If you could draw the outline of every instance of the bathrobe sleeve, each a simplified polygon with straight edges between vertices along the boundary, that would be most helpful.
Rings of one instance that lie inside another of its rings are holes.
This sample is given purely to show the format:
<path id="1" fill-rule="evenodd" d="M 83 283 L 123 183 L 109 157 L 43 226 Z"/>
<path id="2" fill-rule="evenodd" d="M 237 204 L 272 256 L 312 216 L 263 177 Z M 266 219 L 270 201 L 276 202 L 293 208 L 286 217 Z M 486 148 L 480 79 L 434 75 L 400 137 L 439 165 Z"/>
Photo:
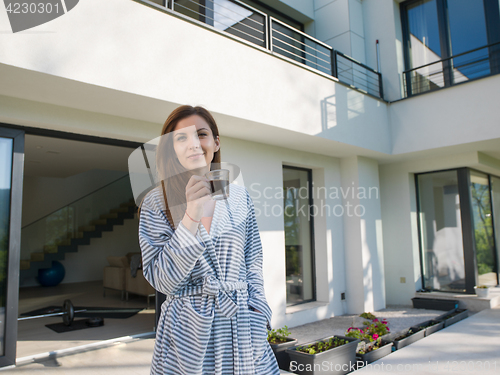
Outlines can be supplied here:
<path id="1" fill-rule="evenodd" d="M 263 255 L 261 241 L 255 214 L 255 210 L 253 202 L 247 190 L 247 206 L 248 210 L 246 222 L 246 235 L 244 252 L 246 265 L 246 275 L 247 279 L 249 296 L 248 305 L 253 308 L 258 310 L 263 313 L 267 320 L 268 329 L 271 330 L 271 322 L 272 312 L 267 302 L 264 291 L 263 270 Z"/>
<path id="2" fill-rule="evenodd" d="M 167 295 L 175 294 L 187 281 L 198 259 L 204 251 L 204 246 L 181 222 L 175 231 L 170 225 L 164 211 L 160 210 L 162 197 L 153 190 L 144 200 L 141 209 L 139 227 L 139 243 L 141 248 L 143 263 L 143 274 L 150 284 L 158 291 Z"/>

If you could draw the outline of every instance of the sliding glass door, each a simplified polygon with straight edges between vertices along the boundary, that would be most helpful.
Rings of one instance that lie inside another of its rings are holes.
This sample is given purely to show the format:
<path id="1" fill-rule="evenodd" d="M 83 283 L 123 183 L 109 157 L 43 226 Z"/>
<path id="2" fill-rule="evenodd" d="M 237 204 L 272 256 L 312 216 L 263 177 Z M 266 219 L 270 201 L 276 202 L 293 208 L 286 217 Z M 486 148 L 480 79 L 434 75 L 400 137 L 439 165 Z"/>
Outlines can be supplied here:
<path id="1" fill-rule="evenodd" d="M 0 367 L 14 364 L 15 360 L 17 333 L 17 319 L 19 272 L 20 246 L 21 212 L 22 178 L 24 151 L 24 132 L 0 127 Z"/>
<path id="2" fill-rule="evenodd" d="M 453 170 L 432 172 L 416 175 L 418 210 L 422 276 L 424 289 L 474 294 L 474 285 L 497 285 L 499 281 L 500 269 L 499 263 L 500 257 L 499 245 L 500 237 L 500 178 L 466 168 Z"/>
<path id="3" fill-rule="evenodd" d="M 435 290 L 465 292 L 465 274 L 464 251 L 462 237 L 462 222 L 457 171 L 446 171 L 419 175 L 417 179 L 419 196 L 420 241 L 422 250 L 422 265 L 425 288 Z"/>
<path id="4" fill-rule="evenodd" d="M 471 171 L 470 176 L 470 189 L 472 212 L 472 220 L 476 252 L 476 259 L 478 275 L 478 284 L 483 285 L 497 285 L 497 275 L 495 255 L 495 243 L 493 234 L 492 219 L 492 213 L 490 195 L 490 191 L 488 175 L 480 172 Z"/>
<path id="5" fill-rule="evenodd" d="M 494 237 L 496 252 L 497 270 L 497 277 L 500 278 L 500 178 L 492 176 L 490 177 L 491 184 L 491 190 L 493 213 L 493 224 L 495 236 Z M 500 284 L 500 279 L 496 281 Z"/>

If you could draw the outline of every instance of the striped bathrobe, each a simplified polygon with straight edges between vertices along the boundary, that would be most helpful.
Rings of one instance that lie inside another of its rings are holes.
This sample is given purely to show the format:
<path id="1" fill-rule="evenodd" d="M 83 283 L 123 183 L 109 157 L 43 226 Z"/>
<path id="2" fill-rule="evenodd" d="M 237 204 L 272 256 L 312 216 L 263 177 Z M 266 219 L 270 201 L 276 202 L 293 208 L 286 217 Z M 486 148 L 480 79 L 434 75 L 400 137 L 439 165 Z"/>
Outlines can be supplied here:
<path id="1" fill-rule="evenodd" d="M 233 375 L 279 375 L 279 370 L 274 355 L 267 341 L 267 328 L 270 328 L 271 311 L 264 294 L 262 264 L 262 250 L 253 203 L 246 189 L 231 183 L 229 199 L 217 201 L 209 234 L 200 222 L 196 237 L 181 223 L 175 231 L 170 227 L 162 207 L 163 194 L 160 189 L 153 190 L 145 197 L 141 210 L 139 229 L 139 238 L 143 260 L 143 274 L 154 288 L 168 297 L 162 306 L 157 331 L 151 370 L 152 374 L 212 375 L 216 374 Z"/>

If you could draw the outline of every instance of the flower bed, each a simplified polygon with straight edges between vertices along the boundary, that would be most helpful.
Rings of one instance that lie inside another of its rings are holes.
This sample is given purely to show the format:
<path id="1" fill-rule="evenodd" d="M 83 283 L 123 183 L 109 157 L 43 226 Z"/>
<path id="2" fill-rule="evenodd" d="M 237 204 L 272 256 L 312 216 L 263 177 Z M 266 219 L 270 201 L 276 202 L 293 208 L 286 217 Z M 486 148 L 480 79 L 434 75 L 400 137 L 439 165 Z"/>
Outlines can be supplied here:
<path id="1" fill-rule="evenodd" d="M 455 323 L 468 317 L 468 310 L 466 309 L 453 309 L 442 315 L 436 318 L 436 320 L 443 321 L 444 321 L 444 327 L 447 327 Z"/>
<path id="2" fill-rule="evenodd" d="M 420 327 L 415 327 L 417 328 L 411 328 L 405 332 L 404 332 L 398 336 L 394 339 L 393 344 L 396 350 L 398 350 L 415 342 L 425 337 L 425 329 L 420 329 Z"/>
<path id="3" fill-rule="evenodd" d="M 415 326 L 411 327 L 416 332 L 418 328 L 426 330 L 425 331 L 425 337 L 426 337 L 444 328 L 444 321 L 441 321 L 433 319 L 434 320 L 429 320 L 421 323 Z"/>
<path id="4" fill-rule="evenodd" d="M 356 349 L 359 342 L 358 339 L 342 336 L 332 336 L 324 339 L 293 347 L 286 350 L 290 357 L 290 367 L 289 371 L 301 375 L 332 374 L 343 375 L 356 369 Z"/>

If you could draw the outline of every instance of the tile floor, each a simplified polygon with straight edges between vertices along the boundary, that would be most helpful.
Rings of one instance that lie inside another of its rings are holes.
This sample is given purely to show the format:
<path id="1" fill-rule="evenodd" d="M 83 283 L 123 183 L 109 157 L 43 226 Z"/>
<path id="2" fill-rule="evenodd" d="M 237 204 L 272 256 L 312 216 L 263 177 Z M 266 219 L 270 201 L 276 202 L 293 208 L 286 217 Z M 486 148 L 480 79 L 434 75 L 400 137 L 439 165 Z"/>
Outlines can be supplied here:
<path id="1" fill-rule="evenodd" d="M 129 301 L 121 300 L 121 292 L 106 289 L 106 296 L 103 296 L 102 281 L 81 283 L 61 284 L 55 287 L 29 287 L 20 289 L 19 314 L 52 305 L 61 306 L 65 299 L 70 299 L 74 306 L 85 306 L 117 308 L 145 308 L 141 312 L 127 319 L 105 319 L 103 327 L 89 328 L 72 332 L 56 333 L 44 325 L 62 322 L 62 317 L 52 317 L 22 321 L 18 321 L 17 359 L 38 354 L 92 343 L 113 338 L 153 331 L 155 320 L 154 299 L 151 300 L 151 305 L 148 310 L 146 297 L 129 294 Z"/>

